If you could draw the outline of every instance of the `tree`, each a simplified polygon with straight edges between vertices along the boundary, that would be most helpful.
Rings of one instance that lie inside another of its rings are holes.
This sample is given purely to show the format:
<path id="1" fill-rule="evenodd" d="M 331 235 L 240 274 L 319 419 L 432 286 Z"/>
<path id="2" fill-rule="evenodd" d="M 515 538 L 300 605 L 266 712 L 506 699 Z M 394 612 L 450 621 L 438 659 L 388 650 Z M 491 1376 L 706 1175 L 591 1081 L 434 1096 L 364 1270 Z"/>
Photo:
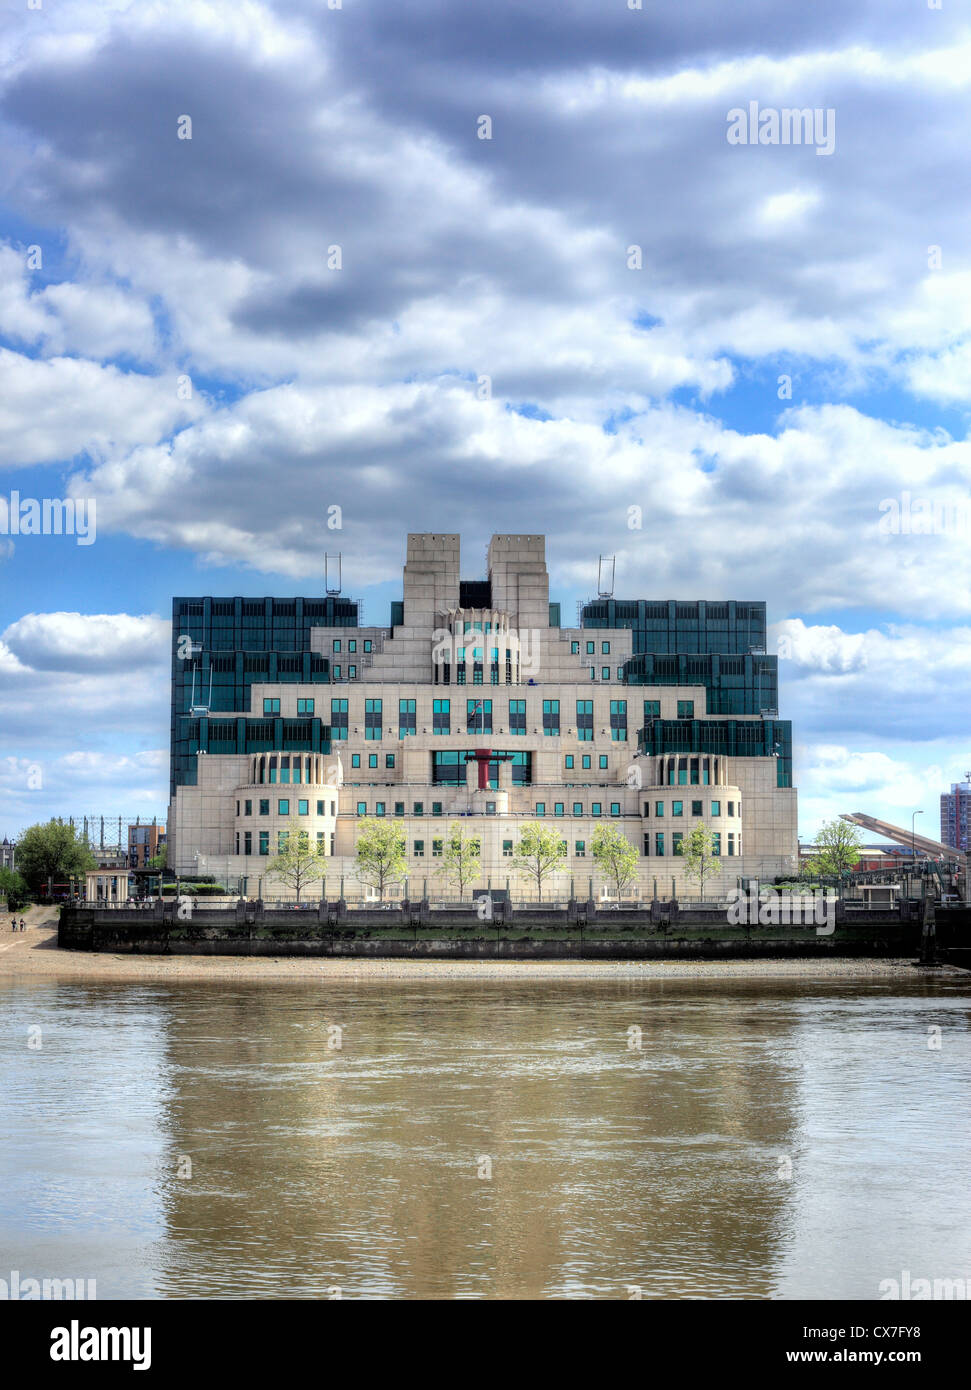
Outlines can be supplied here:
<path id="1" fill-rule="evenodd" d="M 680 843 L 676 851 L 685 859 L 684 872 L 688 877 L 699 881 L 701 898 L 704 898 L 705 881 L 712 869 L 717 858 L 714 852 L 714 838 L 712 832 L 701 822 L 697 822 Z"/>
<path id="2" fill-rule="evenodd" d="M 359 881 L 378 890 L 379 900 L 383 901 L 385 890 L 389 885 L 402 879 L 407 869 L 405 836 L 403 828 L 391 821 L 383 818 L 364 818 L 360 823 L 356 846 L 357 874 Z"/>
<path id="3" fill-rule="evenodd" d="M 27 886 L 21 875 L 17 872 L 3 867 L 0 871 L 0 897 L 6 898 L 8 910 L 13 911 L 20 909 L 27 903 Z"/>
<path id="4" fill-rule="evenodd" d="M 164 870 L 167 866 L 167 848 L 164 844 L 157 854 L 145 865 L 149 869 L 157 871 Z"/>
<path id="5" fill-rule="evenodd" d="M 619 899 L 623 889 L 631 883 L 636 875 L 639 857 L 635 848 L 620 830 L 610 824 L 599 824 L 594 832 L 591 849 L 592 855 L 601 873 L 613 886 Z"/>
<path id="6" fill-rule="evenodd" d="M 531 877 L 536 881 L 538 897 L 542 899 L 542 887 L 545 880 L 561 866 L 567 855 L 566 845 L 558 829 L 541 825 L 536 822 L 528 822 L 521 828 L 520 837 L 511 861 L 512 870 L 522 877 Z"/>
<path id="7" fill-rule="evenodd" d="M 863 831 L 855 824 L 839 819 L 822 824 L 816 838 L 816 853 L 811 862 L 817 877 L 841 878 L 858 863 L 863 839 Z"/>
<path id="8" fill-rule="evenodd" d="M 271 861 L 266 871 L 268 877 L 279 879 L 295 890 L 296 900 L 299 904 L 302 890 L 310 883 L 324 880 L 326 873 L 326 858 L 311 841 L 307 831 L 296 818 L 291 818 L 282 850 Z"/>
<path id="9" fill-rule="evenodd" d="M 450 825 L 443 846 L 442 864 L 434 871 L 447 882 L 457 884 L 460 897 L 464 897 L 466 886 L 481 876 L 480 845 L 478 838 L 466 836 L 463 828 L 459 825 Z"/>
<path id="10" fill-rule="evenodd" d="M 48 880 L 63 881 L 76 877 L 83 877 L 87 871 L 96 867 L 97 863 L 81 833 L 68 824 L 53 821 L 37 824 L 24 831 L 17 844 L 17 868 L 32 892 L 41 893 L 46 892 Z"/>

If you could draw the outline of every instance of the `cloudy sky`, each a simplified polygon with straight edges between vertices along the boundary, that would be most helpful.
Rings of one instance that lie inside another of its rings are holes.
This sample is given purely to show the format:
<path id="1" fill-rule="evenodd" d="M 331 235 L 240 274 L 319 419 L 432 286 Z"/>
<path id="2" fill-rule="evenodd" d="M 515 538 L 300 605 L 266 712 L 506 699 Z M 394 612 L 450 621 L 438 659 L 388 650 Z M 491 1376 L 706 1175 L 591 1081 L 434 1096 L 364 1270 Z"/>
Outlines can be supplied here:
<path id="1" fill-rule="evenodd" d="M 0 837 L 47 814 L 164 814 L 167 791 L 167 621 L 173 593 L 319 593 L 325 550 L 342 550 L 346 592 L 365 600 L 368 622 L 383 623 L 399 588 L 406 530 L 461 531 L 467 577 L 478 576 L 493 531 L 543 531 L 565 623 L 596 589 L 597 555 L 616 555 L 618 597 L 766 599 L 780 652 L 781 712 L 793 720 L 802 836 L 839 811 L 859 809 L 938 833 L 938 793 L 971 767 L 967 710 L 971 656 L 968 399 L 971 311 L 967 144 L 971 123 L 971 22 L 966 5 L 919 0 L 683 0 L 672 6 L 634 0 L 407 0 L 167 0 L 2 1 L 0 61 L 0 497 L 95 499 L 97 538 L 0 534 Z M 818 109 L 836 145 L 729 143 L 730 113 L 756 104 L 767 139 L 774 110 Z M 342 508 L 342 530 L 327 531 L 327 507 Z"/>

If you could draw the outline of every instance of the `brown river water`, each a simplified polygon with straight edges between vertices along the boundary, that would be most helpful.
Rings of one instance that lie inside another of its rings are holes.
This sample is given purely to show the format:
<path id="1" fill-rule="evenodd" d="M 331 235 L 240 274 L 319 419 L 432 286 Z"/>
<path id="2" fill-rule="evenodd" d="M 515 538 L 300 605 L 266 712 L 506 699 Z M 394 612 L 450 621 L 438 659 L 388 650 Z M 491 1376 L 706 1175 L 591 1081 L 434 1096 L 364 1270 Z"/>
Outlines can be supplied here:
<path id="1" fill-rule="evenodd" d="M 0 1276 L 95 1278 L 98 1298 L 315 1297 L 430 1299 L 529 1298 L 879 1298 L 881 1282 L 901 1278 L 971 1278 L 971 980 L 916 973 L 895 979 L 462 979 L 101 983 L 38 979 L 0 981 Z"/>

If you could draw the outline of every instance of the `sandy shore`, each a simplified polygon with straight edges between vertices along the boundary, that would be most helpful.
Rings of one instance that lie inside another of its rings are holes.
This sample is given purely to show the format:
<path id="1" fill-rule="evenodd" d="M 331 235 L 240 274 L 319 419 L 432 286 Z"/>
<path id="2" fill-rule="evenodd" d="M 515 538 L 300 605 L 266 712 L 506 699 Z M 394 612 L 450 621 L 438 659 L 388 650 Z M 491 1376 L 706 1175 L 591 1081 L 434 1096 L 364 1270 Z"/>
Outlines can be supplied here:
<path id="1" fill-rule="evenodd" d="M 906 959 L 846 958 L 808 960 L 658 961 L 459 961 L 335 959 L 315 957 L 164 957 L 61 951 L 56 946 L 56 919 L 49 908 L 39 907 L 24 914 L 28 930 L 11 934 L 8 917 L 0 916 L 0 980 L 52 978 L 98 981 L 222 980 L 417 979 L 631 979 L 741 978 L 806 979 L 918 978 L 922 974 L 968 978 L 966 972 L 942 967 L 923 972 Z"/>

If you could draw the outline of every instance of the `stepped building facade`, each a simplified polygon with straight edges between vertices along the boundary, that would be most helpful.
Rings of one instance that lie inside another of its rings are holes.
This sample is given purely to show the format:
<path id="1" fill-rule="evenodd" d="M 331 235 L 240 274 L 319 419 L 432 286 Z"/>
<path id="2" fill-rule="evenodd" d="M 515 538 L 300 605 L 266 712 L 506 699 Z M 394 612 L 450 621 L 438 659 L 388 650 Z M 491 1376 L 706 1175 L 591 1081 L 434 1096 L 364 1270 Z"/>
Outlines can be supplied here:
<path id="1" fill-rule="evenodd" d="M 744 876 L 767 878 L 796 871 L 796 793 L 792 785 L 790 724 L 777 718 L 777 659 L 765 653 L 765 603 L 598 600 L 582 608 L 578 628 L 561 627 L 559 605 L 550 602 L 544 536 L 496 535 L 489 545 L 486 578 L 461 579 L 459 535 L 409 534 L 401 600 L 393 603 L 388 627 L 359 626 L 357 605 L 347 598 L 175 598 L 173 608 L 171 800 L 168 825 L 169 867 L 181 875 L 212 875 L 248 896 L 285 897 L 291 891 L 266 876 L 270 860 L 293 828 L 305 829 L 333 866 L 311 895 L 359 899 L 365 893 L 356 876 L 355 840 L 364 817 L 391 818 L 402 826 L 407 850 L 409 896 L 451 894 L 435 873 L 450 822 L 480 841 L 480 884 L 527 896 L 536 891 L 510 871 L 521 827 L 532 820 L 555 824 L 568 848 L 563 870 L 544 890 L 544 897 L 604 891 L 591 852 L 595 829 L 606 820 L 620 829 L 639 853 L 636 894 L 666 897 L 687 887 L 679 843 L 699 821 L 711 830 L 719 857 L 710 890 L 724 892 Z"/>

